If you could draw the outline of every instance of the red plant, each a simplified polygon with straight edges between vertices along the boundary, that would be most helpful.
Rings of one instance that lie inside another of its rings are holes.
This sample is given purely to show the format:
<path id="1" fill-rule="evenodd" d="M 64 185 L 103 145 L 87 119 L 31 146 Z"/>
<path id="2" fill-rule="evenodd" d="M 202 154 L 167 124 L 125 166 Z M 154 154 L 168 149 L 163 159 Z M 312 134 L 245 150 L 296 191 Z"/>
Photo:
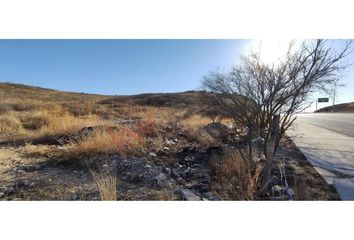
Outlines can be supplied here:
<path id="1" fill-rule="evenodd" d="M 152 113 L 149 112 L 148 111 L 146 120 L 137 124 L 136 129 L 135 127 L 136 132 L 140 133 L 140 134 L 148 137 L 152 137 L 154 134 L 155 133 L 154 122 L 153 118 Z"/>
<path id="2" fill-rule="evenodd" d="M 116 131 L 111 127 L 107 129 L 107 130 L 111 137 L 112 141 L 112 142 L 117 150 L 117 152 L 125 154 L 140 146 L 142 146 L 144 142 L 144 138 L 139 134 L 128 128 L 124 128 L 120 130 L 119 131 L 119 132 Z"/>

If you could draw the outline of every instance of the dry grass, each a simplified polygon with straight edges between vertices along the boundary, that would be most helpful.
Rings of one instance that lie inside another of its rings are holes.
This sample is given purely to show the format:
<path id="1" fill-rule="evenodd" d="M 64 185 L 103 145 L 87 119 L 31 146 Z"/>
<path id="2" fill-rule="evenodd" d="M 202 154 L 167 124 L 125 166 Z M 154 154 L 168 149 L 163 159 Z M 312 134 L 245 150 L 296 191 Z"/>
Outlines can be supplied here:
<path id="1" fill-rule="evenodd" d="M 81 117 L 77 117 L 67 112 L 61 112 L 63 113 L 55 114 L 50 114 L 46 116 L 46 124 L 41 127 L 39 131 L 40 134 L 53 135 L 53 134 L 64 133 L 75 131 L 83 128 L 84 127 L 91 126 L 105 125 L 106 121 L 102 120 L 98 116 L 94 115 L 89 115 Z"/>
<path id="2" fill-rule="evenodd" d="M 16 133 L 20 133 L 24 132 L 24 130 L 21 122 L 16 116 L 12 114 L 7 114 L 9 115 L 4 115 L 0 116 L 0 133 L 10 133 L 8 134 Z"/>
<path id="3" fill-rule="evenodd" d="M 99 172 L 91 171 L 92 174 L 98 190 L 100 195 L 100 199 L 104 201 L 116 201 L 118 196 L 117 189 L 118 182 L 117 177 L 115 171 L 111 170 L 113 171 L 105 172 Z"/>
<path id="4" fill-rule="evenodd" d="M 76 116 L 59 107 L 55 107 L 50 110 L 46 109 L 20 112 L 11 111 L 4 114 L 0 115 L 0 129 L 1 133 L 16 134 L 23 136 L 25 138 L 35 138 L 52 135 L 69 133 L 89 126 L 107 125 L 111 122 L 104 120 L 100 117 L 96 115 Z"/>
<path id="5" fill-rule="evenodd" d="M 257 199 L 258 192 L 261 185 L 261 175 L 263 167 L 260 163 L 256 163 L 252 161 L 245 161 L 241 156 L 239 152 L 233 151 L 220 158 L 214 157 L 213 163 L 215 174 L 215 182 L 213 183 L 213 187 L 217 193 L 221 195 L 223 199 L 234 200 L 252 200 Z"/>
<path id="6" fill-rule="evenodd" d="M 219 144 L 219 139 L 216 139 L 212 137 L 204 131 L 201 131 L 201 129 L 211 123 L 213 121 L 209 118 L 198 115 L 193 115 L 181 121 L 182 125 L 186 128 L 186 135 L 191 139 L 198 142 L 204 147 L 208 147 L 215 146 Z"/>
<path id="7" fill-rule="evenodd" d="M 86 155 L 101 153 L 108 154 L 117 153 L 121 155 L 125 155 L 138 154 L 143 152 L 144 148 L 145 141 L 143 137 L 129 128 L 122 128 L 118 130 L 109 129 L 105 130 L 98 130 L 92 135 L 87 137 L 81 141 L 77 144 L 73 143 L 71 145 L 71 149 L 70 154 L 75 156 Z"/>
<path id="8" fill-rule="evenodd" d="M 200 128 L 205 126 L 211 123 L 211 119 L 207 117 L 205 117 L 198 115 L 193 115 L 181 121 L 182 125 L 186 127 L 188 129 L 192 131 L 199 131 Z"/>

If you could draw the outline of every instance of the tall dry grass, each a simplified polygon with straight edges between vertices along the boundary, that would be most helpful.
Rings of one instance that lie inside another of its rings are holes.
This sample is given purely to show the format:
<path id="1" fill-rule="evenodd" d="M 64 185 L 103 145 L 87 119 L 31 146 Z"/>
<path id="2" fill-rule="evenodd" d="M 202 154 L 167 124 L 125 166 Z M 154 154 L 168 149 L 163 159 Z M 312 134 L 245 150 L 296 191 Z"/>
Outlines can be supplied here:
<path id="1" fill-rule="evenodd" d="M 14 111 L 10 111 L 5 114 L 0 114 L 0 129 L 1 133 L 17 134 L 24 137 L 33 138 L 48 136 L 67 133 L 79 130 L 85 127 L 102 126 L 110 124 L 110 121 L 102 119 L 101 117 L 92 114 L 83 116 L 75 116 L 60 107 L 54 107 L 49 110 L 45 109 L 29 111 L 24 111 L 18 112 Z"/>
<path id="2" fill-rule="evenodd" d="M 197 115 L 195 114 L 181 121 L 182 125 L 184 126 L 191 131 L 196 132 L 197 130 L 198 132 L 200 128 L 205 126 L 211 123 L 212 122 L 210 118 L 201 116 L 202 115 Z"/>
<path id="3" fill-rule="evenodd" d="M 115 171 L 113 170 L 107 172 L 103 171 L 97 172 L 91 170 L 91 172 L 98 190 L 99 191 L 100 199 L 104 201 L 116 201 L 118 197 L 117 188 L 118 184 L 118 180 Z"/>
<path id="4" fill-rule="evenodd" d="M 70 154 L 77 156 L 83 155 L 87 155 L 100 153 L 109 154 L 116 153 L 121 155 L 125 155 L 142 154 L 145 149 L 145 140 L 143 136 L 136 132 L 126 127 L 124 127 L 118 130 L 110 129 L 98 130 L 78 143 L 71 143 L 71 149 Z"/>
<path id="5" fill-rule="evenodd" d="M 252 160 L 244 160 L 238 151 L 234 151 L 220 157 L 214 157 L 213 162 L 213 170 L 215 174 L 215 180 L 213 183 L 213 187 L 215 191 L 225 199 L 232 200 L 253 200 L 257 199 L 260 190 L 261 184 L 261 174 L 263 169 L 263 165 L 259 162 L 257 163 Z"/>

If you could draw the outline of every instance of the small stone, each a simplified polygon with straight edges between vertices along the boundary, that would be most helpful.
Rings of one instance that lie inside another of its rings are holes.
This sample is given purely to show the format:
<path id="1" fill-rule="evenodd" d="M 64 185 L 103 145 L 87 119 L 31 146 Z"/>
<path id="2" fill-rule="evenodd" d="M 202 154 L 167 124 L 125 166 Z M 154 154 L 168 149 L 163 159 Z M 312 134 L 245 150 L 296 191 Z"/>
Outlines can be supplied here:
<path id="1" fill-rule="evenodd" d="M 150 157 L 156 157 L 157 155 L 155 153 L 151 152 L 149 154 Z"/>
<path id="2" fill-rule="evenodd" d="M 291 188 L 287 188 L 286 190 L 285 188 L 285 193 L 284 191 L 285 195 L 289 196 L 290 199 L 294 199 L 293 198 L 295 194 L 295 193 Z"/>
<path id="3" fill-rule="evenodd" d="M 167 175 L 171 176 L 171 172 L 172 172 L 170 168 L 166 167 L 165 166 L 164 171 L 165 171 Z"/>
<path id="4" fill-rule="evenodd" d="M 14 194 L 15 192 L 14 188 L 13 187 L 9 187 L 5 189 L 4 193 L 7 194 Z"/>
<path id="5" fill-rule="evenodd" d="M 0 198 L 4 197 L 6 195 L 2 192 L 0 192 Z"/>
<path id="6" fill-rule="evenodd" d="M 200 192 L 207 192 L 209 188 L 209 184 L 204 183 L 200 183 L 196 185 L 192 188 L 194 188 Z"/>
<path id="7" fill-rule="evenodd" d="M 178 177 L 176 180 L 178 184 L 183 184 L 183 178 L 182 177 Z"/>
<path id="8" fill-rule="evenodd" d="M 201 198 L 190 190 L 188 189 L 182 188 L 180 191 L 180 193 L 183 199 L 189 201 L 197 201 L 201 200 Z"/>
<path id="9" fill-rule="evenodd" d="M 171 175 L 176 178 L 179 178 L 180 176 L 180 174 L 174 169 L 171 170 Z"/>
<path id="10" fill-rule="evenodd" d="M 170 151 L 170 148 L 166 147 L 164 147 L 163 150 L 166 151 Z"/>
<path id="11" fill-rule="evenodd" d="M 77 193 L 73 192 L 72 194 L 71 192 L 71 200 L 77 200 L 78 198 L 78 197 Z"/>
<path id="12" fill-rule="evenodd" d="M 204 194 L 203 192 L 203 197 L 209 200 L 214 201 L 218 201 L 222 200 L 220 197 L 210 192 L 205 192 Z"/>
<path id="13" fill-rule="evenodd" d="M 154 179 L 159 187 L 163 188 L 167 186 L 168 185 L 167 180 L 167 178 L 165 174 L 161 173 L 159 175 L 154 177 Z"/>

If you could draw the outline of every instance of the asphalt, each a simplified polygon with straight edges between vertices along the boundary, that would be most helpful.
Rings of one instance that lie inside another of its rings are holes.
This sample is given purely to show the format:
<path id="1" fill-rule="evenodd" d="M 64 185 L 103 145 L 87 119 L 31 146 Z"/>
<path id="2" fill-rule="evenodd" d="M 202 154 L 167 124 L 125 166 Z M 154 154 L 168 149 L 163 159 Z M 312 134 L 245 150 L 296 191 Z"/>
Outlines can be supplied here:
<path id="1" fill-rule="evenodd" d="M 354 114 L 348 113 L 318 113 L 314 114 L 298 114 L 293 128 L 288 130 L 287 133 L 304 154 L 314 167 L 330 185 L 332 183 L 337 190 L 342 200 L 354 200 Z"/>
<path id="2" fill-rule="evenodd" d="M 342 134 L 346 135 L 347 136 L 354 137 L 354 113 L 312 113 L 310 114 L 301 114 L 297 115 L 298 119 L 310 124 L 323 128 Z"/>

